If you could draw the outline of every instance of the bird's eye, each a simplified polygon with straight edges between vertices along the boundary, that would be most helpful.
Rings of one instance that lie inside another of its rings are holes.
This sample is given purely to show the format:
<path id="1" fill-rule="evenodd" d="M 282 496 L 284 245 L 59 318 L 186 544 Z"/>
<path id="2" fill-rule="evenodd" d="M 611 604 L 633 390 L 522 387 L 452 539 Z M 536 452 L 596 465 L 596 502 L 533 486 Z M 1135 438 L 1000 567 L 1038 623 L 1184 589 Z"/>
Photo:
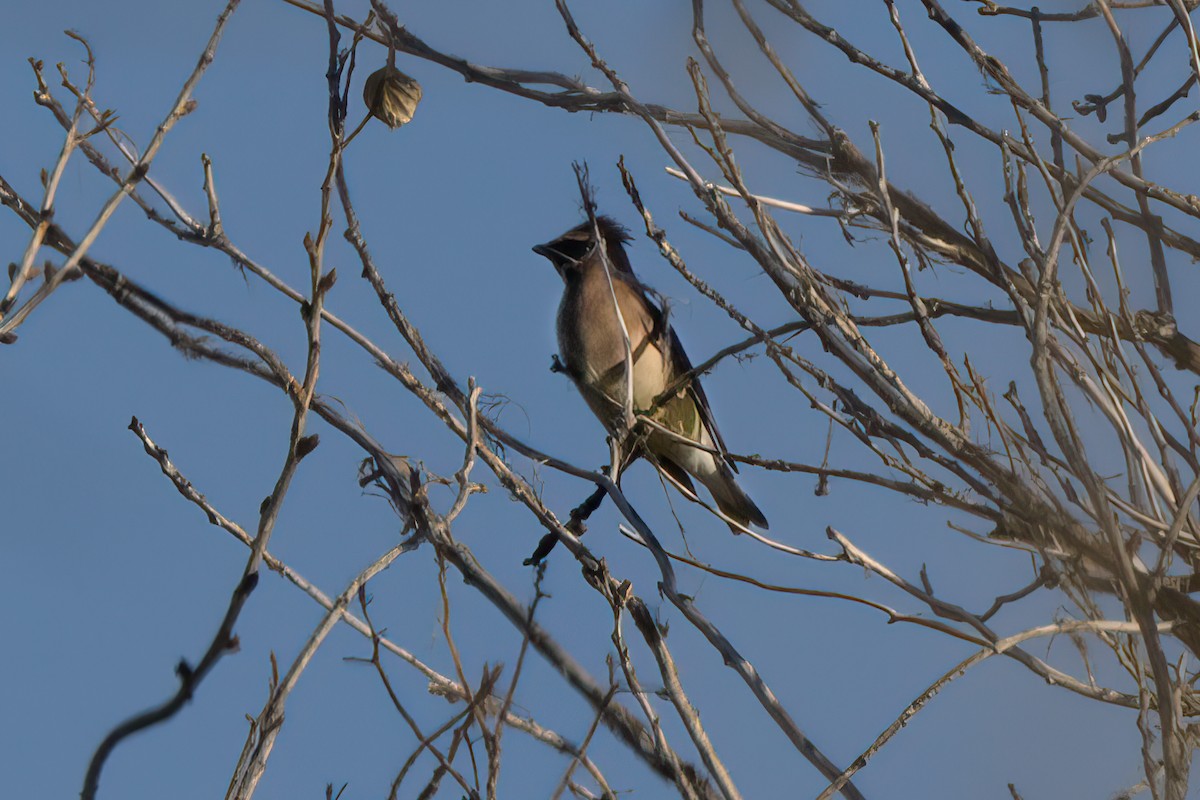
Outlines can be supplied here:
<path id="1" fill-rule="evenodd" d="M 572 239 L 562 239 L 554 244 L 554 249 L 565 258 L 577 262 L 582 260 L 588 255 L 592 248 L 591 241 Z"/>

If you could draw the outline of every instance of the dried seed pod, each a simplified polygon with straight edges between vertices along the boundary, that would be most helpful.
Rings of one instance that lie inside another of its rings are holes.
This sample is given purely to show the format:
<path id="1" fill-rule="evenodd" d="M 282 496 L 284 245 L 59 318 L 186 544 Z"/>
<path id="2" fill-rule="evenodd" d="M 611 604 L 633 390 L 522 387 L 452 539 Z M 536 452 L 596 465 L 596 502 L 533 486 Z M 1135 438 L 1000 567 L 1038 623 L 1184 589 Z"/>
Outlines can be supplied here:
<path id="1" fill-rule="evenodd" d="M 386 66 L 370 74 L 365 83 L 363 93 L 364 102 L 372 115 L 393 129 L 411 121 L 417 105 L 422 97 L 422 89 L 417 81 L 395 68 Z"/>

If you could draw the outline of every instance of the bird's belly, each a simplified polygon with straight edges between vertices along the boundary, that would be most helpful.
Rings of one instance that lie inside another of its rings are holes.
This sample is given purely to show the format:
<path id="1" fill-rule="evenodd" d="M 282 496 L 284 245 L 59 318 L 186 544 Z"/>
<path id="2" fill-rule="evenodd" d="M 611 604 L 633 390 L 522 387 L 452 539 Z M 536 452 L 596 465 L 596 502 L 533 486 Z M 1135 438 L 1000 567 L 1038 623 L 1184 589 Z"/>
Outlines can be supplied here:
<path id="1" fill-rule="evenodd" d="M 591 409 L 611 432 L 626 402 L 626 335 L 612 305 L 610 290 L 606 281 L 597 279 L 588 281 L 566 292 L 558 312 L 557 329 L 561 359 Z M 622 305 L 622 315 L 630 328 L 629 335 L 633 358 L 633 405 L 635 412 L 650 409 L 668 385 L 668 369 L 658 342 L 651 339 L 645 321 L 637 314 L 638 308 Z"/>
<path id="2" fill-rule="evenodd" d="M 626 402 L 626 356 L 623 339 L 618 341 L 619 348 L 612 347 L 610 342 L 590 342 L 585 330 L 577 342 L 560 342 L 560 351 L 568 369 L 581 387 L 603 396 L 610 402 L 620 407 Z M 662 357 L 657 348 L 647 343 L 633 358 L 633 410 L 647 410 L 668 386 Z"/>

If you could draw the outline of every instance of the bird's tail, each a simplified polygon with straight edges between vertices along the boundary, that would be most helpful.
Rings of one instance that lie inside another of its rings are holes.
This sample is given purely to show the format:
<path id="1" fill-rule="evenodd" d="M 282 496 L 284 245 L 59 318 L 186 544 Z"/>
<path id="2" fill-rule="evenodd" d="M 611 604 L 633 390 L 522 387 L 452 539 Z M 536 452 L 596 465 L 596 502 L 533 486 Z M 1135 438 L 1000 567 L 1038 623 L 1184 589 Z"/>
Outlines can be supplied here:
<path id="1" fill-rule="evenodd" d="M 734 474 L 724 462 L 720 462 L 719 468 L 708 475 L 696 475 L 708 489 L 720 510 L 726 515 L 745 526 L 755 525 L 766 530 L 770 526 L 763 513 L 736 481 Z"/>

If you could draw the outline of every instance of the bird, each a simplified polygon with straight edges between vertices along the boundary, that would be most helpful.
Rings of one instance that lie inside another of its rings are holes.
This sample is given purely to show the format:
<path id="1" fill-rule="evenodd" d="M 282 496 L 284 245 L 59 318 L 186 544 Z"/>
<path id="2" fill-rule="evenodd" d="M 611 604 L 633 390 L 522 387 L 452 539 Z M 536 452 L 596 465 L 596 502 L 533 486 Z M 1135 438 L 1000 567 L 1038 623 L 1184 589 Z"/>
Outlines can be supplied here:
<path id="1" fill-rule="evenodd" d="M 736 533 L 752 524 L 767 529 L 768 519 L 735 480 L 736 465 L 728 452 L 699 379 L 695 375 L 667 398 L 660 397 L 694 369 L 676 332 L 668 322 L 665 308 L 650 300 L 654 292 L 637 279 L 625 247 L 632 239 L 625 227 L 609 216 L 596 216 L 532 250 L 550 261 L 565 284 L 557 314 L 558 366 L 573 381 L 589 407 L 612 436 L 622 431 L 626 398 L 626 353 L 622 322 L 627 330 L 632 357 L 633 409 L 700 447 L 651 428 L 633 457 L 644 455 L 669 477 L 695 495 L 692 477 L 706 487 L 720 511 L 737 524 L 729 527 Z"/>

